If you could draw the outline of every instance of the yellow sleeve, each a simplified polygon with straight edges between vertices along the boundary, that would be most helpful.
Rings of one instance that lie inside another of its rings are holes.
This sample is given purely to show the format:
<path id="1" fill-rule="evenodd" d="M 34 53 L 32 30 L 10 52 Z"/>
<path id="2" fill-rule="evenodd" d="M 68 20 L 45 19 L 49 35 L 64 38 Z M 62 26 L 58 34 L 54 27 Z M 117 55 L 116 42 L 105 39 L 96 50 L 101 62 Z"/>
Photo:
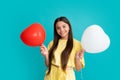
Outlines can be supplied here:
<path id="1" fill-rule="evenodd" d="M 77 53 L 81 48 L 82 50 L 82 46 L 80 42 L 78 41 L 76 44 L 76 49 Z"/>
<path id="2" fill-rule="evenodd" d="M 75 42 L 76 48 L 76 52 L 78 52 L 81 48 L 82 50 L 82 46 L 80 42 L 76 40 L 76 44 Z M 82 63 L 82 67 L 84 68 L 85 64 L 84 56 L 81 60 L 80 58 L 80 62 Z"/>
<path id="3" fill-rule="evenodd" d="M 49 51 L 52 46 L 53 44 L 53 41 L 51 41 L 48 45 L 48 49 Z"/>

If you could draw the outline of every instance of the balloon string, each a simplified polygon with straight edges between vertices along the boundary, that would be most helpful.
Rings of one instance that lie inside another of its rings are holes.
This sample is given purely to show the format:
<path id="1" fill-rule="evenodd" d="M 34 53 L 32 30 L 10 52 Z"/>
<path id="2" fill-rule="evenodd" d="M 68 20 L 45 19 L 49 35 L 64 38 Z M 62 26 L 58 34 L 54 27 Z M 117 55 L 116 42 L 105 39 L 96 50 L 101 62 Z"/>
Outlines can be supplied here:
<path id="1" fill-rule="evenodd" d="M 81 80 L 83 80 L 83 76 L 82 69 L 81 70 Z"/>

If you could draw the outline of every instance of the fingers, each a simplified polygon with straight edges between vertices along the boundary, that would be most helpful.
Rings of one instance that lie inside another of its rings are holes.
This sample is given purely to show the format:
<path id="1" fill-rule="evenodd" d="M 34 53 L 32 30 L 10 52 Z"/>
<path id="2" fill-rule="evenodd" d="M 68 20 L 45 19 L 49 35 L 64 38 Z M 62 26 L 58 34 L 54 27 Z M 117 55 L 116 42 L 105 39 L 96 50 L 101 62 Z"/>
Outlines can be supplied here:
<path id="1" fill-rule="evenodd" d="M 46 55 L 47 49 L 45 45 L 43 43 L 40 47 L 40 52 L 41 50 L 42 55 Z"/>
<path id="2" fill-rule="evenodd" d="M 84 49 L 82 49 L 81 48 L 80 53 L 84 53 Z"/>
<path id="3" fill-rule="evenodd" d="M 43 43 L 40 47 L 41 50 L 45 50 L 46 48 L 44 44 Z"/>
<path id="4" fill-rule="evenodd" d="M 76 55 L 76 56 L 83 57 L 84 55 L 84 49 L 82 49 L 79 51 L 78 52 Z"/>

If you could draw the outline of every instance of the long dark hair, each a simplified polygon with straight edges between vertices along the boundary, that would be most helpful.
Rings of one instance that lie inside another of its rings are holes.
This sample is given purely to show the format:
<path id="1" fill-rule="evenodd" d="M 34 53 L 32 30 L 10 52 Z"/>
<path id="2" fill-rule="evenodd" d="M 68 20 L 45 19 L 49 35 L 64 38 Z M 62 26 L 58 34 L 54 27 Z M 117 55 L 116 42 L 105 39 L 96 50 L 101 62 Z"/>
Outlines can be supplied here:
<path id="1" fill-rule="evenodd" d="M 49 51 L 49 66 L 48 75 L 50 73 L 51 69 L 51 63 L 54 56 L 53 54 L 57 47 L 59 39 L 62 37 L 60 36 L 59 36 L 56 30 L 56 26 L 57 22 L 62 21 L 68 24 L 69 26 L 69 30 L 70 28 L 68 35 L 67 45 L 66 46 L 64 50 L 62 51 L 61 58 L 62 69 L 65 71 L 69 57 L 70 54 L 72 50 L 73 46 L 73 38 L 71 25 L 68 19 L 67 18 L 62 16 L 62 17 L 57 18 L 54 23 L 54 37 L 53 44 Z"/>

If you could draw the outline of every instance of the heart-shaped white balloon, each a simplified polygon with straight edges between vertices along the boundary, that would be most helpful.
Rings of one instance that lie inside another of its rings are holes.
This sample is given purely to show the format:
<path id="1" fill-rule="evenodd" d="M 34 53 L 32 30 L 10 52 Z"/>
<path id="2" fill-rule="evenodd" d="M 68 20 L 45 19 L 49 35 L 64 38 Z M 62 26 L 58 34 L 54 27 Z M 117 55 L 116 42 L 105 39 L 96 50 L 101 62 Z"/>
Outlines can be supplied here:
<path id="1" fill-rule="evenodd" d="M 86 52 L 91 53 L 99 53 L 104 51 L 108 48 L 110 44 L 110 40 L 108 36 L 104 31 L 99 25 L 92 25 L 87 28 L 86 29 L 83 34 L 81 39 L 81 43 Z"/>

